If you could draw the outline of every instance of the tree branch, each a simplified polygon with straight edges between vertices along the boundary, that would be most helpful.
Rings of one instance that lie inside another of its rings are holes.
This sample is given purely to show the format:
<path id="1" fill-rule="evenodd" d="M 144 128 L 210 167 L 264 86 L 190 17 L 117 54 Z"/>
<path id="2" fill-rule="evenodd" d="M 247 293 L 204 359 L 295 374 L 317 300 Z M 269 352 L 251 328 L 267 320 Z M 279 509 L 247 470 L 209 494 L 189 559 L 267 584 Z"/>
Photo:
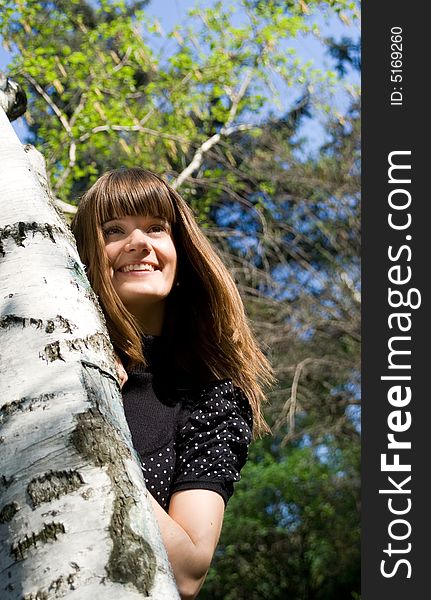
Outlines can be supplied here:
<path id="1" fill-rule="evenodd" d="M 76 144 L 71 127 L 66 117 L 45 91 L 32 76 L 26 73 L 23 75 L 30 83 L 39 94 L 47 103 L 57 117 L 70 138 L 69 155 L 69 163 L 58 180 L 54 188 L 55 194 L 61 186 L 76 162 Z"/>
<path id="2" fill-rule="evenodd" d="M 127 126 L 125 125 L 102 125 L 94 127 L 91 131 L 87 132 L 78 138 L 78 142 L 82 142 L 89 138 L 92 134 L 101 132 L 114 131 L 135 131 L 145 133 L 154 136 L 181 142 L 184 143 L 190 143 L 189 139 L 179 136 L 171 134 L 164 133 L 153 129 L 143 127 L 140 124 Z"/>
<path id="3" fill-rule="evenodd" d="M 203 161 L 204 154 L 220 141 L 221 138 L 228 136 L 237 131 L 254 128 L 250 125 L 244 125 L 231 126 L 237 113 L 238 107 L 241 100 L 244 96 L 251 82 L 253 71 L 250 69 L 247 73 L 238 91 L 231 96 L 232 103 L 226 123 L 221 129 L 220 132 L 213 135 L 202 144 L 196 152 L 190 163 L 178 176 L 170 185 L 175 189 L 179 188 L 184 181 L 200 167 Z"/>
<path id="4" fill-rule="evenodd" d="M 33 77 L 24 72 L 23 77 L 28 80 L 35 89 L 39 94 L 47 103 L 49 105 L 60 121 L 62 125 L 70 137 L 73 138 L 72 130 L 67 119 L 56 104 L 52 100 L 48 94 L 44 90 Z"/>
<path id="5" fill-rule="evenodd" d="M 175 189 L 176 189 L 201 166 L 203 160 L 204 154 L 220 141 L 222 137 L 226 137 L 237 131 L 249 130 L 254 128 L 254 125 L 249 125 L 243 124 L 238 126 L 228 127 L 224 126 L 219 133 L 215 134 L 201 145 L 196 152 L 192 160 L 189 164 L 170 185 Z"/>

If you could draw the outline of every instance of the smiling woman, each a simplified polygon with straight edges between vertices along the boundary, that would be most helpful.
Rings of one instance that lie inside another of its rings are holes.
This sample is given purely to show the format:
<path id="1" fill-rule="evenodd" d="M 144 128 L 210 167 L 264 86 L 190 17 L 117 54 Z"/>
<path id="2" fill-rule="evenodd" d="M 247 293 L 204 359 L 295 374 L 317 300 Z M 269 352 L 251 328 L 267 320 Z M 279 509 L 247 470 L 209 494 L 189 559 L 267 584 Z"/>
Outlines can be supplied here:
<path id="1" fill-rule="evenodd" d="M 114 170 L 103 175 L 82 198 L 72 225 L 80 255 L 93 288 L 98 295 L 115 349 L 127 372 L 123 392 L 124 409 L 168 554 L 182 598 L 195 598 L 206 576 L 220 534 L 225 506 L 232 494 L 246 460 L 251 436 L 267 429 L 261 410 L 264 395 L 263 386 L 272 383 L 272 371 L 249 327 L 241 298 L 231 276 L 214 249 L 199 228 L 191 211 L 181 196 L 156 175 L 140 168 Z"/>
<path id="2" fill-rule="evenodd" d="M 159 216 L 128 215 L 121 218 L 108 221 L 102 227 L 106 242 L 106 250 L 110 266 L 110 272 L 114 289 L 128 310 L 136 317 L 146 334 L 161 335 L 164 316 L 166 299 L 172 289 L 176 277 L 177 257 L 169 223 Z"/>

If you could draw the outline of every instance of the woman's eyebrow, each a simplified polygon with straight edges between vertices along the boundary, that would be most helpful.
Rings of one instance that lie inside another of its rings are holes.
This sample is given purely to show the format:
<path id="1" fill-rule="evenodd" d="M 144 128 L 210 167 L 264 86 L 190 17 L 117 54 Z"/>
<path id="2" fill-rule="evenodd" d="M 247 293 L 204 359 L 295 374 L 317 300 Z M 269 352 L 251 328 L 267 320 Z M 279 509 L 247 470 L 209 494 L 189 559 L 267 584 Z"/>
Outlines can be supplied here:
<path id="1" fill-rule="evenodd" d="M 121 221 L 121 217 L 116 217 L 109 219 L 103 222 L 102 223 L 101 225 L 103 226 L 109 223 L 111 223 Z"/>
<path id="2" fill-rule="evenodd" d="M 159 220 L 167 224 L 171 224 L 170 223 L 167 218 L 164 217 L 160 215 L 142 215 L 144 219 L 145 218 L 149 220 Z M 113 217 L 103 222 L 102 221 L 102 226 L 106 225 L 108 223 L 117 222 L 121 222 L 126 219 L 127 214 L 126 216 L 120 217 Z"/>

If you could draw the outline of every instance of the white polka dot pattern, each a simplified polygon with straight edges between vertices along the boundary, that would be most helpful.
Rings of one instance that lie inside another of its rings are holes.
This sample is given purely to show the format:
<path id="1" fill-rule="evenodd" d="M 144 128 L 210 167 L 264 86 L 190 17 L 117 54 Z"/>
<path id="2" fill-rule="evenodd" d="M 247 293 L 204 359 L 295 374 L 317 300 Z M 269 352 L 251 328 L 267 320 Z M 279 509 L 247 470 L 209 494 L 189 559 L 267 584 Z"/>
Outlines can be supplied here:
<path id="1" fill-rule="evenodd" d="M 174 448 L 174 444 L 171 443 L 158 451 L 155 455 L 146 457 L 141 459 L 141 464 L 147 488 L 163 508 L 167 508 L 170 495 L 170 485 L 174 474 L 176 454 Z"/>
<path id="2" fill-rule="evenodd" d="M 240 390 L 234 387 L 231 380 L 223 380 L 204 388 L 198 396 L 186 403 L 185 409 L 190 411 L 189 418 L 177 435 L 177 460 L 174 478 L 171 487 L 171 493 L 184 489 L 200 488 L 213 489 L 221 494 L 226 502 L 233 493 L 233 483 L 240 479 L 240 471 L 247 459 L 248 447 L 251 441 L 252 415 L 248 401 Z"/>

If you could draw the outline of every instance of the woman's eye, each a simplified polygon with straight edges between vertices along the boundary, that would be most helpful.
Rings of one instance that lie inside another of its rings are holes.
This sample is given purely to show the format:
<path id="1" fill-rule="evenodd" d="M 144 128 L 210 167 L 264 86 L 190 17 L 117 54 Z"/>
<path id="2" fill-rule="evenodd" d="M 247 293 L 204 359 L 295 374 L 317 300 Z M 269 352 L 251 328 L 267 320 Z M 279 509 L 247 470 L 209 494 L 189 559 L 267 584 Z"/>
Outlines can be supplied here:
<path id="1" fill-rule="evenodd" d="M 153 233 L 162 233 L 167 231 L 166 226 L 161 224 L 155 224 L 157 225 L 152 225 L 148 230 L 148 232 Z"/>
<path id="2" fill-rule="evenodd" d="M 122 230 L 120 227 L 116 226 L 111 226 L 109 227 L 103 228 L 103 232 L 104 236 L 108 236 L 116 234 L 120 234 L 124 232 Z"/>

